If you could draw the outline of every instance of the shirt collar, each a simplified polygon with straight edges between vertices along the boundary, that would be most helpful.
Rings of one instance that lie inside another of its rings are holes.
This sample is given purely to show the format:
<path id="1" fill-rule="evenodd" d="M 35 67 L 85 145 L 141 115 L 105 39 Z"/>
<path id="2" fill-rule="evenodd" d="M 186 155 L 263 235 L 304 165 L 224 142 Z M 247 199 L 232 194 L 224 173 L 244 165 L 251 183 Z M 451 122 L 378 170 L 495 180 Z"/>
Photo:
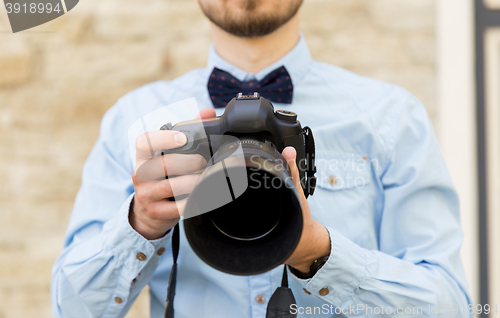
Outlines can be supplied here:
<path id="1" fill-rule="evenodd" d="M 210 73 L 214 67 L 221 69 L 229 73 L 241 81 L 256 80 L 260 81 L 268 74 L 281 66 L 285 67 L 290 75 L 291 79 L 294 84 L 297 84 L 310 68 L 312 57 L 302 34 L 301 34 L 298 42 L 295 47 L 279 60 L 260 71 L 254 74 L 249 73 L 233 65 L 225 60 L 217 53 L 213 44 L 210 47 L 207 64 L 207 67 Z"/>

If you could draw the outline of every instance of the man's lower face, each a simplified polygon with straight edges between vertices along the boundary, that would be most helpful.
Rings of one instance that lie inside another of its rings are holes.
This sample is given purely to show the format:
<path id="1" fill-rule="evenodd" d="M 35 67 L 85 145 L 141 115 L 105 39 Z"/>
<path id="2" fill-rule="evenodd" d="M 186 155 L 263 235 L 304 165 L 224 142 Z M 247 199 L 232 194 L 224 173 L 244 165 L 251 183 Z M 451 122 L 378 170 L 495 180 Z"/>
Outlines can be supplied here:
<path id="1" fill-rule="evenodd" d="M 303 0 L 198 0 L 201 8 L 205 15 L 215 24 L 227 32 L 236 36 L 243 37 L 259 37 L 264 36 L 273 32 L 286 23 L 295 15 L 302 4 Z"/>

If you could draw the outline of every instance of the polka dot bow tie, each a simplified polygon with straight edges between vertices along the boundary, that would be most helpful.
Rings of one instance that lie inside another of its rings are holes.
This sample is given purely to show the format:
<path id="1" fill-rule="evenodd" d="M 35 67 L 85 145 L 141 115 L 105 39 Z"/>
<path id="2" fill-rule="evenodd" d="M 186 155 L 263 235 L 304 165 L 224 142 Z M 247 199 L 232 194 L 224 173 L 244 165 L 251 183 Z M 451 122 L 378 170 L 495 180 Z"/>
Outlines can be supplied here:
<path id="1" fill-rule="evenodd" d="M 283 65 L 270 73 L 260 81 L 240 81 L 230 74 L 215 67 L 210 77 L 207 86 L 210 97 L 215 108 L 225 107 L 230 100 L 240 93 L 251 95 L 255 92 L 259 92 L 261 96 L 266 98 L 273 102 L 284 103 L 291 104 L 293 95 L 293 87 L 290 76 Z"/>

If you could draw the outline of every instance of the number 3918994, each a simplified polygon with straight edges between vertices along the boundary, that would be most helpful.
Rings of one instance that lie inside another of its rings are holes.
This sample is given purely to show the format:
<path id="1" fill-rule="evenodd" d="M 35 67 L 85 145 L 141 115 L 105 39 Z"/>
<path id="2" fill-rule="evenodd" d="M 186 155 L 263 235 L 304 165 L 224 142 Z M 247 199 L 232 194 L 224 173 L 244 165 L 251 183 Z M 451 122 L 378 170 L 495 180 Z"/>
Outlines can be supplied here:
<path id="1" fill-rule="evenodd" d="M 31 3 L 27 4 L 27 3 L 22 4 L 18 3 L 5 3 L 7 13 L 29 13 L 33 14 L 40 13 L 54 13 L 52 12 L 60 13 L 62 10 L 59 3 L 53 5 L 50 3 Z"/>

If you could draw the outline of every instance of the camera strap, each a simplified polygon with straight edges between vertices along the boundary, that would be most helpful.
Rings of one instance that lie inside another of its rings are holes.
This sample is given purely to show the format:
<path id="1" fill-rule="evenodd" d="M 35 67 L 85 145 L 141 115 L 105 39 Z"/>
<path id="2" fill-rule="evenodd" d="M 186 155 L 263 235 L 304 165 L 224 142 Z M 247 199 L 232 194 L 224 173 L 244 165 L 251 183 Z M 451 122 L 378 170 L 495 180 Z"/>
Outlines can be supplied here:
<path id="1" fill-rule="evenodd" d="M 288 277 L 287 266 L 284 265 L 283 275 L 282 279 L 281 286 L 276 289 L 269 301 L 267 309 L 266 318 L 294 318 L 298 316 L 290 312 L 291 305 L 297 304 L 292 291 L 288 286 Z M 172 243 L 173 263 L 170 275 L 165 308 L 164 313 L 164 318 L 174 318 L 174 301 L 177 277 L 177 262 L 180 245 L 179 223 L 177 223 L 173 230 L 172 239 Z"/>
<path id="2" fill-rule="evenodd" d="M 296 301 L 293 294 L 292 290 L 288 286 L 288 278 L 287 265 L 284 265 L 283 275 L 282 280 L 281 287 L 278 287 L 270 299 L 267 308 L 266 318 L 293 318 L 297 317 L 297 313 L 293 314 L 291 312 L 292 305 L 296 305 Z"/>
<path id="3" fill-rule="evenodd" d="M 167 293 L 167 297 L 164 314 L 164 318 L 174 318 L 174 299 L 176 286 L 177 272 L 177 261 L 179 252 L 180 244 L 179 223 L 177 223 L 174 228 L 172 236 L 172 243 L 173 263 L 170 275 L 168 288 Z"/>
<path id="4" fill-rule="evenodd" d="M 306 179 L 304 192 L 306 199 L 309 195 L 313 195 L 316 185 L 316 179 L 315 172 L 316 174 L 315 157 L 315 144 L 313 134 L 311 128 L 307 126 L 303 128 L 304 139 L 305 141 L 305 147 L 306 153 L 307 165 L 305 173 L 306 173 Z"/>

